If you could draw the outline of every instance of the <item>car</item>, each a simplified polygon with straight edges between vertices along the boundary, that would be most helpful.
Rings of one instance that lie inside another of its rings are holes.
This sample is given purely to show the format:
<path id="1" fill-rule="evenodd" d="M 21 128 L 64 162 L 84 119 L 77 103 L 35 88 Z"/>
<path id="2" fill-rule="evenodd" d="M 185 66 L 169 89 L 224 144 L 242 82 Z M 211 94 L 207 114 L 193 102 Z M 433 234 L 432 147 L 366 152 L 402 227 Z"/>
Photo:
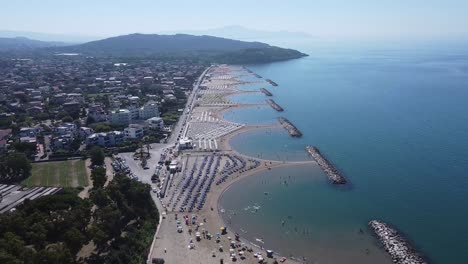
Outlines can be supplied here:
<path id="1" fill-rule="evenodd" d="M 158 189 L 154 187 L 155 188 L 152 188 L 153 193 L 157 193 Z"/>

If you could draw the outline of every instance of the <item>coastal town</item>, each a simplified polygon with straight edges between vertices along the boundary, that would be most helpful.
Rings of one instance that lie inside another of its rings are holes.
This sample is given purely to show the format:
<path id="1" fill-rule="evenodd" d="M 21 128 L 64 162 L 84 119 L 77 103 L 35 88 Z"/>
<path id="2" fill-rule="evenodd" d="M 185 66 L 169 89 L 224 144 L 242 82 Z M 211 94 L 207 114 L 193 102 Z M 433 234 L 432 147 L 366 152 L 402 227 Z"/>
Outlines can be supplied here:
<path id="1" fill-rule="evenodd" d="M 242 67 L 222 65 L 210 66 L 183 61 L 162 62 L 143 59 L 124 62 L 85 57 L 74 54 L 59 54 L 53 57 L 22 59 L 2 59 L 1 66 L 1 150 L 6 157 L 18 155 L 32 165 L 27 178 L 22 181 L 25 186 L 10 184 L 1 185 L 1 213 L 12 212 L 24 202 L 59 192 L 65 188 L 78 188 L 80 197 L 85 198 L 93 193 L 93 175 L 102 166 L 107 177 L 106 186 L 117 173 L 123 173 L 133 180 L 151 185 L 151 193 L 162 216 L 148 258 L 148 262 L 162 258 L 168 263 L 176 263 L 194 256 L 217 263 L 222 259 L 228 260 L 245 259 L 249 262 L 261 262 L 271 257 L 285 262 L 285 258 L 247 242 L 227 228 L 221 219 L 217 201 L 223 190 L 236 180 L 262 170 L 285 165 L 279 162 L 254 159 L 235 152 L 229 146 L 229 139 L 239 133 L 260 128 L 223 120 L 223 112 L 231 108 L 251 106 L 230 101 L 228 97 L 235 94 L 251 92 L 260 93 L 266 90 L 248 91 L 237 90 L 235 86 L 256 83 L 271 84 Z M 92 157 L 97 148 L 107 156 L 101 165 L 94 164 Z M 77 254 L 84 259 L 90 255 L 82 250 Z M 173 254 L 165 254 L 169 249 Z"/>
<path id="2" fill-rule="evenodd" d="M 74 1 L 2 1 L 0 37 L 0 264 L 342 264 L 461 264 L 468 260 L 468 209 L 468 176 L 468 108 L 466 102 L 468 95 L 468 1 L 215 1 Z"/>
<path id="3" fill-rule="evenodd" d="M 14 211 L 22 202 L 53 194 L 70 187 L 80 189 L 79 197 L 86 198 L 93 194 L 93 174 L 103 166 L 107 186 L 116 174 L 122 174 L 135 181 L 150 185 L 151 195 L 160 214 L 158 227 L 155 231 L 146 262 L 151 263 L 212 263 L 241 261 L 247 263 L 307 262 L 306 258 L 299 256 L 281 256 L 281 249 L 266 249 L 268 243 L 258 238 L 254 241 L 247 240 L 225 222 L 228 216 L 218 202 L 224 191 L 235 182 L 248 176 L 277 167 L 304 164 L 316 164 L 322 168 L 333 184 L 346 184 L 346 178 L 314 147 L 305 147 L 313 159 L 306 161 L 275 161 L 249 157 L 232 149 L 229 140 L 243 132 L 262 128 L 279 129 L 283 127 L 293 137 L 302 137 L 301 131 L 285 117 L 279 117 L 277 125 L 248 125 L 225 120 L 222 113 L 237 108 L 259 106 L 229 100 L 233 94 L 255 93 L 273 96 L 267 86 L 278 86 L 274 81 L 264 79 L 247 68 L 239 66 L 194 64 L 183 61 L 161 62 L 146 60 L 128 62 L 112 62 L 100 59 L 78 57 L 68 54 L 46 59 L 2 60 L 2 111 L 1 149 L 4 155 L 23 152 L 32 165 L 30 176 L 23 181 L 24 187 L 12 184 L 1 185 L 1 212 Z M 93 163 L 92 157 L 97 148 L 107 156 L 101 166 Z M 267 99 L 263 105 L 270 105 L 275 111 L 285 111 L 273 99 Z M 89 249 L 82 249 L 77 253 L 83 260 L 90 256 Z M 266 86 L 256 90 L 238 89 L 251 84 Z M 408 250 L 398 256 L 410 255 L 414 251 Z M 386 237 L 379 233 L 380 240 L 386 241 Z"/>

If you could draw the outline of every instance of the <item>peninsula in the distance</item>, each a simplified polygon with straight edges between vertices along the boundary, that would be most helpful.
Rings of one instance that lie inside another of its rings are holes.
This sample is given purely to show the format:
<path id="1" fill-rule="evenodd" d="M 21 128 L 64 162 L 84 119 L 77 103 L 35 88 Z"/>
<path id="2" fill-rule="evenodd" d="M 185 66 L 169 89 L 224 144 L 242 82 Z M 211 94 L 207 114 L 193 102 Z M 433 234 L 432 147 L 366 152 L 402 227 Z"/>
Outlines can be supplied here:
<path id="1" fill-rule="evenodd" d="M 296 50 L 288 49 L 272 46 L 259 42 L 249 42 L 210 36 L 198 36 L 183 34 L 168 35 L 148 34 L 130 34 L 89 42 L 82 44 L 63 47 L 54 47 L 47 50 L 55 52 L 70 52 L 79 53 L 96 56 L 153 56 L 170 57 L 204 57 L 208 60 L 223 63 L 260 63 L 300 58 L 307 55 Z"/>

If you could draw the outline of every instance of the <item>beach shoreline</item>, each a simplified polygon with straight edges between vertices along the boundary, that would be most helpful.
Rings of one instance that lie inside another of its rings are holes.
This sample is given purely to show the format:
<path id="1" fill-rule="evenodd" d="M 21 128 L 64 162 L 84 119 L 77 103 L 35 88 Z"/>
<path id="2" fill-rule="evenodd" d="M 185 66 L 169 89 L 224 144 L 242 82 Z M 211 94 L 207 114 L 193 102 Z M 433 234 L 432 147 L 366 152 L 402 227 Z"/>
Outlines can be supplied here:
<path id="1" fill-rule="evenodd" d="M 191 245 L 194 238 L 190 230 L 197 227 L 189 224 L 183 227 L 182 235 L 175 232 L 176 218 L 185 215 L 195 215 L 203 225 L 203 230 L 214 232 L 227 224 L 223 220 L 220 200 L 225 191 L 242 179 L 279 167 L 290 166 L 301 164 L 316 164 L 314 160 L 300 161 L 280 161 L 261 159 L 240 153 L 233 149 L 229 142 L 232 138 L 246 132 L 261 129 L 281 129 L 280 124 L 270 125 L 241 125 L 240 127 L 217 138 L 216 143 L 218 150 L 214 152 L 203 150 L 184 151 L 180 156 L 179 160 L 187 160 L 187 168 L 192 162 L 188 159 L 200 159 L 208 157 L 222 157 L 218 155 L 230 155 L 250 162 L 255 160 L 259 165 L 253 168 L 234 173 L 229 178 L 218 185 L 213 184 L 202 209 L 191 212 L 185 212 L 169 208 L 173 199 L 168 199 L 172 192 L 172 197 L 179 191 L 178 187 L 182 181 L 180 178 L 179 183 L 170 184 L 167 195 L 160 199 L 165 215 L 154 244 L 149 259 L 164 256 L 167 263 L 179 263 L 183 261 L 187 263 L 187 258 L 192 259 L 189 263 L 200 263 L 195 260 L 203 260 L 203 263 L 219 263 L 218 256 L 227 254 L 214 246 L 221 246 L 227 250 L 233 242 L 230 238 L 236 235 L 229 228 L 226 235 L 221 237 L 221 241 L 214 245 L 207 239 L 203 239 L 194 244 L 196 250 L 187 250 L 187 245 Z M 189 133 L 190 122 L 206 122 L 202 124 L 211 124 L 212 120 L 220 124 L 226 123 L 235 124 L 224 119 L 223 114 L 224 112 L 238 108 L 258 106 L 265 106 L 265 103 L 259 104 L 231 103 L 225 99 L 238 94 L 261 93 L 257 91 L 247 91 L 235 89 L 237 85 L 246 83 L 238 81 L 235 76 L 224 81 L 217 80 L 216 84 L 210 83 L 216 90 L 220 86 L 227 88 L 228 92 L 213 96 L 213 92 L 207 92 L 210 106 L 202 105 L 204 99 L 199 97 L 198 104 L 192 108 L 186 126 L 184 136 Z M 246 258 L 242 262 L 249 263 L 258 263 L 259 259 L 254 256 L 253 251 L 261 252 L 265 256 L 265 249 L 256 248 L 249 253 L 245 253 Z M 241 237 L 238 242 L 247 248 L 251 248 L 256 244 Z M 200 111 L 209 111 L 205 109 L 210 110 L 207 122 L 207 113 L 201 112 L 203 120 L 200 120 Z M 300 263 L 289 258 L 287 263 Z M 172 254 L 166 254 L 168 248 L 171 248 Z M 183 177 L 180 173 L 175 177 Z M 209 259 L 209 255 L 216 256 Z M 196 98 L 198 90 L 194 94 Z M 275 259 L 281 256 L 275 255 Z M 174 228 L 169 227 L 174 224 Z"/>

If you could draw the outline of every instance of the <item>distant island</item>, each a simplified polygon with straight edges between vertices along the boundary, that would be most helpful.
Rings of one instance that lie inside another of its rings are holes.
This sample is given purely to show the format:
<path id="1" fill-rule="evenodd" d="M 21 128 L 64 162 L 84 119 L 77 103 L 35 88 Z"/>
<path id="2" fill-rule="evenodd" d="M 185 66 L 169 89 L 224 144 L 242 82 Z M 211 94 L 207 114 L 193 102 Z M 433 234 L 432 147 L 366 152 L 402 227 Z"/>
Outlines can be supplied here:
<path id="1" fill-rule="evenodd" d="M 63 43 L 49 42 L 39 42 L 24 38 L 15 38 L 14 45 L 8 44 L 14 39 L 0 38 L 0 51 L 8 51 L 9 49 L 18 52 L 24 51 L 29 53 L 42 54 L 76 53 L 88 56 L 112 56 L 123 57 L 144 56 L 178 58 L 194 58 L 201 59 L 212 62 L 236 64 L 255 63 L 263 63 L 300 58 L 308 55 L 295 50 L 277 47 L 259 42 L 249 42 L 210 36 L 198 36 L 183 34 L 168 35 L 148 34 L 132 34 L 108 38 L 76 45 L 64 45 Z"/>

